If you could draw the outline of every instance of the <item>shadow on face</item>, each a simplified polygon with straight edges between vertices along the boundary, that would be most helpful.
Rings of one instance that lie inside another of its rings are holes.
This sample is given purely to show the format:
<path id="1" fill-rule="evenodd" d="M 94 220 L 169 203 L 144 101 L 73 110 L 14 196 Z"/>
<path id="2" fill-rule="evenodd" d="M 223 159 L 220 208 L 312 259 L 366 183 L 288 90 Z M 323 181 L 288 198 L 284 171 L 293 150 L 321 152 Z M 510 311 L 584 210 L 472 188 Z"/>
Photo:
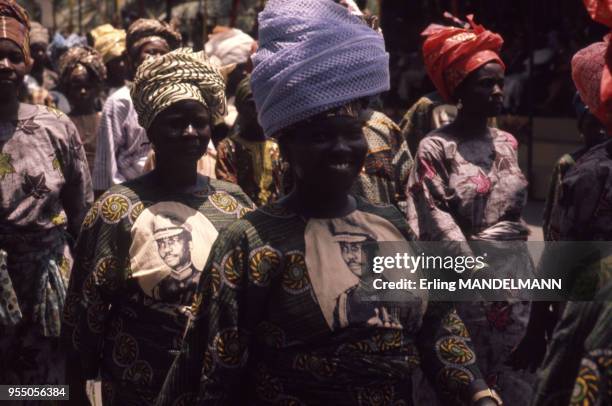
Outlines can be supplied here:
<path id="1" fill-rule="evenodd" d="M 89 72 L 83 65 L 77 65 L 70 75 L 66 93 L 74 113 L 82 113 L 87 114 L 95 111 L 97 97 L 99 96 L 100 84 L 96 77 Z"/>
<path id="2" fill-rule="evenodd" d="M 368 149 L 368 145 L 363 133 L 364 120 L 346 116 L 338 116 L 299 124 L 283 134 L 279 138 L 279 145 L 283 156 L 289 163 L 293 173 L 294 181 L 312 189 L 319 190 L 323 193 L 329 193 L 348 192 L 359 174 L 363 166 Z"/>
<path id="3" fill-rule="evenodd" d="M 503 106 L 504 68 L 499 64 L 495 62 L 490 62 L 469 74 L 457 88 L 453 96 L 456 101 L 461 101 L 462 108 L 463 112 L 472 115 L 478 115 L 488 117 L 494 117 L 501 113 Z"/>
<path id="4" fill-rule="evenodd" d="M 165 109 L 157 115 L 147 131 L 148 136 L 156 153 L 156 161 L 162 166 L 167 168 L 180 167 L 187 165 L 191 166 L 199 160 L 205 153 L 211 136 L 210 122 L 211 118 L 207 108 L 200 102 L 193 100 L 182 100 Z"/>
<path id="5" fill-rule="evenodd" d="M 4 101 L 16 100 L 19 90 L 19 88 L 28 69 L 23 52 L 17 44 L 10 40 L 6 39 L 0 39 L 0 93 Z"/>

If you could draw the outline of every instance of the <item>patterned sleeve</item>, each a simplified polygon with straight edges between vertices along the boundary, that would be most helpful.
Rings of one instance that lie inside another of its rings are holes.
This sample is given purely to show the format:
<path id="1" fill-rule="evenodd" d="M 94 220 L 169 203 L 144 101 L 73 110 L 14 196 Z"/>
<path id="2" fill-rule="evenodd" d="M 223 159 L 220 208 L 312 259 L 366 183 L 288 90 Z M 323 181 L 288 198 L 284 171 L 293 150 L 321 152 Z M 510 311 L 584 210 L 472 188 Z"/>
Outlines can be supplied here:
<path id="1" fill-rule="evenodd" d="M 476 357 L 467 328 L 450 302 L 429 302 L 418 337 L 418 344 L 422 359 L 422 367 L 425 373 L 438 390 L 439 397 L 444 400 L 443 404 L 464 404 L 469 397 L 469 387 L 485 389 L 487 386 L 476 363 Z"/>
<path id="2" fill-rule="evenodd" d="M 407 191 L 408 201 L 408 218 L 411 226 L 418 234 L 421 240 L 428 241 L 466 241 L 466 238 L 453 217 L 447 200 L 451 194 L 447 186 L 449 176 L 444 163 L 444 152 L 440 141 L 432 137 L 427 137 L 420 145 L 416 156 L 414 165 L 409 178 Z"/>
<path id="3" fill-rule="evenodd" d="M 398 202 L 398 206 L 404 211 L 406 206 L 406 189 L 410 173 L 414 163 L 412 156 L 408 147 L 408 143 L 403 139 L 398 131 L 392 134 L 392 138 L 396 140 L 394 148 L 394 155 L 392 161 L 392 166 L 394 169 L 394 175 L 396 187 L 396 201 Z"/>
<path id="4" fill-rule="evenodd" d="M 401 131 L 402 136 L 407 143 L 410 151 L 413 155 L 416 153 L 419 143 L 432 129 L 430 116 L 433 105 L 429 99 L 425 98 L 421 98 L 407 111 L 400 123 Z"/>
<path id="5" fill-rule="evenodd" d="M 106 193 L 94 204 L 85 217 L 75 251 L 75 259 L 67 293 L 62 330 L 62 334 L 69 343 L 69 347 L 78 354 L 85 379 L 95 379 L 98 374 L 105 327 L 107 323 L 113 301 L 120 296 L 120 292 L 124 286 L 129 270 L 128 252 L 130 241 L 129 227 L 125 224 L 129 201 L 125 196 Z"/>
<path id="6" fill-rule="evenodd" d="M 187 328 L 182 350 L 175 361 L 167 377 L 158 400 L 157 406 L 180 404 L 216 405 L 246 404 L 245 399 L 240 400 L 239 396 L 245 396 L 244 386 L 241 382 L 249 354 L 249 344 L 251 333 L 263 315 L 265 297 L 268 291 L 267 286 L 253 282 L 252 274 L 257 268 L 252 266 L 255 256 L 252 255 L 248 221 L 239 220 L 220 233 L 212 249 L 211 254 L 201 278 L 194 306 L 194 316 Z"/>
<path id="7" fill-rule="evenodd" d="M 61 165 L 65 181 L 60 197 L 68 220 L 68 230 L 72 236 L 77 237 L 83 220 L 93 201 L 93 194 L 90 173 L 88 168 L 84 149 L 77 131 L 73 123 L 65 116 L 63 122 L 66 126 L 67 134 L 67 145 L 62 157 L 57 157 L 62 160 Z"/>
<path id="8" fill-rule="evenodd" d="M 120 138 L 122 133 L 122 127 L 127 113 L 118 100 L 110 98 L 105 103 L 101 118 L 97 137 L 96 154 L 92 177 L 94 190 L 99 190 L 104 191 L 110 188 L 113 184 L 113 178 L 122 181 L 126 180 L 120 178 L 117 164 L 115 139 Z"/>
<path id="9" fill-rule="evenodd" d="M 217 150 L 217 158 L 215 168 L 215 174 L 218 180 L 222 180 L 236 184 L 238 183 L 237 174 L 238 170 L 236 166 L 235 157 L 235 146 L 228 138 L 219 143 Z"/>

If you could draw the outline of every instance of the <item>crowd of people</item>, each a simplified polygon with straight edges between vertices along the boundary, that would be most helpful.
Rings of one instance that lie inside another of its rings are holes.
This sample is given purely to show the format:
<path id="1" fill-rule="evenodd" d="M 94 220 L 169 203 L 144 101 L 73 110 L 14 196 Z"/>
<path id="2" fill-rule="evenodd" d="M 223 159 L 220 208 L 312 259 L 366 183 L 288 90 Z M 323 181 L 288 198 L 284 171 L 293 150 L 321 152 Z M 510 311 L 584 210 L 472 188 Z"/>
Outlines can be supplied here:
<path id="1" fill-rule="evenodd" d="M 504 108 L 507 79 L 502 36 L 477 23 L 477 16 L 449 17 L 447 25 L 431 24 L 422 33 L 422 59 L 436 92 L 422 95 L 398 124 L 384 114 L 381 94 L 390 90 L 389 55 L 376 17 L 363 13 L 352 0 L 269 0 L 259 15 L 257 40 L 236 28 L 216 26 L 201 52 L 186 47 L 176 26 L 141 17 L 124 30 L 105 23 L 84 36 L 56 34 L 51 44 L 48 29 L 33 21 L 15 0 L 0 0 L 0 383 L 10 385 L 70 385 L 70 404 L 91 404 L 86 382 L 100 381 L 103 405 L 531 405 L 609 405 L 612 401 L 612 320 L 610 264 L 602 259 L 593 288 L 594 301 L 563 303 L 502 301 L 444 302 L 421 296 L 400 302 L 372 301 L 371 277 L 361 258 L 367 244 L 388 241 L 525 242 L 530 232 L 521 217 L 527 201 L 528 181 L 518 165 L 518 143 L 513 135 L 497 128 L 496 118 Z M 570 73 L 578 91 L 573 101 L 585 147 L 562 157 L 554 170 L 542 228 L 547 241 L 612 241 L 612 47 L 609 36 L 574 53 Z M 612 29 L 612 3 L 608 0 L 583 0 L 592 19 Z M 527 254 L 513 266 L 529 277 L 539 271 Z"/>

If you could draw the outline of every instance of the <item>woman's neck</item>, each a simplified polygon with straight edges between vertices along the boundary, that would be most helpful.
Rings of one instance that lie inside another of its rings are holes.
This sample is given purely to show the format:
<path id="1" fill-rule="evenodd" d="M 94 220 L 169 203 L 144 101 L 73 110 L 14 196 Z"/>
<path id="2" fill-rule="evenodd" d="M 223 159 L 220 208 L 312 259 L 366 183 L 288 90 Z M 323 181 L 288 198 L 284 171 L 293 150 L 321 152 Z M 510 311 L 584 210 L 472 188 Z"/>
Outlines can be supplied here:
<path id="1" fill-rule="evenodd" d="M 303 217 L 310 218 L 334 218 L 346 216 L 355 210 L 357 206 L 356 200 L 346 191 L 342 191 L 331 193 L 321 193 L 320 189 L 315 190 L 306 186 L 296 182 L 295 187 L 285 200 L 285 205 L 298 214 Z"/>
<path id="2" fill-rule="evenodd" d="M 472 136 L 484 135 L 488 133 L 488 118 L 482 115 L 472 114 L 467 113 L 459 109 L 457 116 L 451 125 L 462 134 L 466 134 Z"/>
<path id="3" fill-rule="evenodd" d="M 197 162 L 191 162 L 183 163 L 179 166 L 175 162 L 171 163 L 166 163 L 163 161 L 157 160 L 155 169 L 154 170 L 161 187 L 167 190 L 176 191 L 190 189 L 197 186 L 198 182 Z"/>
<path id="4" fill-rule="evenodd" d="M 9 121 L 13 121 L 17 120 L 20 102 L 16 99 L 9 99 L 8 101 L 0 104 L 0 121 L 6 122 Z"/>

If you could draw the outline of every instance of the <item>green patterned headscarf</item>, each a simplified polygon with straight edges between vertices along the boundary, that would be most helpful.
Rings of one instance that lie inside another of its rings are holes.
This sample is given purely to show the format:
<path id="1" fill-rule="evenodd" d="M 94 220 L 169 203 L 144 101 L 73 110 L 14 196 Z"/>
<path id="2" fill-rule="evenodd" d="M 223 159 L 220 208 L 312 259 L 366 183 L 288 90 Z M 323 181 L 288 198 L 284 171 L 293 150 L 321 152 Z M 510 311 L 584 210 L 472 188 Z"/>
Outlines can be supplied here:
<path id="1" fill-rule="evenodd" d="M 190 48 L 181 48 L 164 55 L 154 58 L 149 58 L 138 68 L 131 92 L 131 96 L 138 115 L 139 124 L 147 130 L 158 114 L 172 105 L 182 100 L 195 100 L 206 106 L 210 113 L 212 121 L 226 114 L 225 82 L 220 70 L 209 61 L 203 52 L 194 53 Z"/>

